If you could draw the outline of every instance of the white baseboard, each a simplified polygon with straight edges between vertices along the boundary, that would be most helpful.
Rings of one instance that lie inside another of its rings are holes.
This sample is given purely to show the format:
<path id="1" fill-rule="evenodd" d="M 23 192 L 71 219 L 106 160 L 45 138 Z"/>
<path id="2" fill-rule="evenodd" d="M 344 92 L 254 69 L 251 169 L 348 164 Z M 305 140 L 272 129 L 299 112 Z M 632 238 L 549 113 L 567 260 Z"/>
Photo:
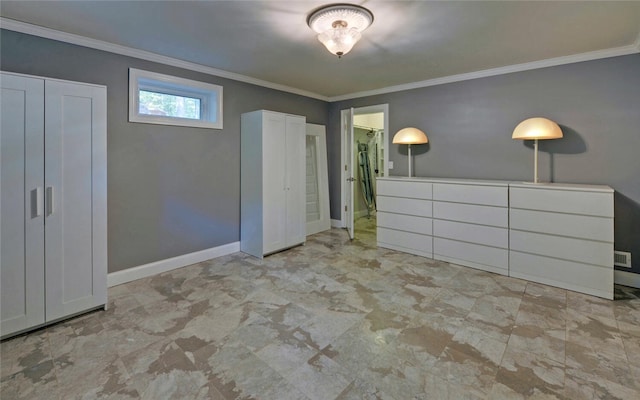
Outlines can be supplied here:
<path id="1" fill-rule="evenodd" d="M 331 219 L 331 227 L 334 228 L 342 228 L 344 227 L 342 221 L 343 220 L 339 220 Z"/>
<path id="2" fill-rule="evenodd" d="M 234 242 L 228 244 L 171 258 L 150 263 L 120 271 L 114 272 L 108 274 L 108 287 L 111 287 L 132 281 L 161 273 L 222 256 L 234 253 L 240 251 L 240 242 Z"/>
<path id="3" fill-rule="evenodd" d="M 622 285 L 636 288 L 640 288 L 640 274 L 632 273 L 624 271 L 614 270 L 614 280 L 615 284 L 619 284 Z"/>

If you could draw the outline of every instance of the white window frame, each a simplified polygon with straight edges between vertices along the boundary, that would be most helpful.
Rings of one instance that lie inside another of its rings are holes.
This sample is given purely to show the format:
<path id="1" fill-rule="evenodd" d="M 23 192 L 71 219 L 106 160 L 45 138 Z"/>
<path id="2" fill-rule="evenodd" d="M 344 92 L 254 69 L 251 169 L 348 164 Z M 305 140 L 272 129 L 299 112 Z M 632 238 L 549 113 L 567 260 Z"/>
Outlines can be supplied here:
<path id="1" fill-rule="evenodd" d="M 137 69 L 129 68 L 129 122 L 180 126 L 219 129 L 223 129 L 223 87 L 218 85 Z M 139 114 L 139 90 L 145 90 L 199 99 L 201 104 L 200 119 L 192 119 L 157 115 Z"/>

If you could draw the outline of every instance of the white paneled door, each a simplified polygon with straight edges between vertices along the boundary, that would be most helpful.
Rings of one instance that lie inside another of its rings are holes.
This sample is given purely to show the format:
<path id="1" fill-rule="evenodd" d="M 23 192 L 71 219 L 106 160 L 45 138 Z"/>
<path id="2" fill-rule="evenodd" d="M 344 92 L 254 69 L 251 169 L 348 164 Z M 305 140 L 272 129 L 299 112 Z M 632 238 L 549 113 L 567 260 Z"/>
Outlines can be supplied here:
<path id="1" fill-rule="evenodd" d="M 45 322 L 44 281 L 44 213 L 43 206 L 44 174 L 44 80 L 3 74 L 1 82 L 2 88 L 0 106 L 1 123 L 0 132 L 0 244 L 0 282 L 1 332 L 3 336 L 7 333 L 20 331 Z"/>
<path id="2" fill-rule="evenodd" d="M 106 174 L 93 166 L 106 165 L 105 147 L 106 100 L 104 88 L 58 81 L 46 81 L 45 107 L 46 111 L 45 130 L 45 206 L 46 220 L 45 239 L 46 247 L 45 268 L 47 320 L 53 320 L 91 308 L 104 303 L 101 299 L 106 299 L 106 267 L 97 269 L 88 267 L 107 259 L 100 246 L 93 246 L 94 230 L 100 235 L 107 227 L 97 226 L 93 216 L 99 197 L 93 197 L 94 184 L 102 188 L 106 182 Z"/>

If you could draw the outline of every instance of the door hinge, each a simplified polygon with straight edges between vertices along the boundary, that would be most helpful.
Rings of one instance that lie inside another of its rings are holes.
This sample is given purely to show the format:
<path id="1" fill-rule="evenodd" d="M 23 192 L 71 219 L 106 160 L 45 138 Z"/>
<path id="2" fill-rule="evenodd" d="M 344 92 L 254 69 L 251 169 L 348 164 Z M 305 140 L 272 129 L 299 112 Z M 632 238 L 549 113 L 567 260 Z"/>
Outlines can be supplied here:
<path id="1" fill-rule="evenodd" d="M 344 210 L 346 213 L 347 209 L 347 205 L 345 205 Z"/>
<path id="2" fill-rule="evenodd" d="M 345 171 L 347 171 L 347 165 L 345 165 Z"/>

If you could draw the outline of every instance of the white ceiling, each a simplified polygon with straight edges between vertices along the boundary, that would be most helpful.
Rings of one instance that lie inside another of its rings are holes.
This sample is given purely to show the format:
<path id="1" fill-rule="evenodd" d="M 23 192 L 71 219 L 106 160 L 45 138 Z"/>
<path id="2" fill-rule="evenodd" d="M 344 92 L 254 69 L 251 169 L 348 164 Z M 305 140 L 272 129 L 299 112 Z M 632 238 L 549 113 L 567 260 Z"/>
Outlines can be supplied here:
<path id="1" fill-rule="evenodd" d="M 350 94 L 508 66 L 603 50 L 625 48 L 627 53 L 640 51 L 640 2 L 593 2 L 545 2 L 535 1 L 485 2 L 376 1 L 354 1 L 374 12 L 375 20 L 352 51 L 340 60 L 326 51 L 306 24 L 308 12 L 332 1 L 19 1 L 1 0 L 0 15 L 7 18 L 178 59 L 317 94 L 321 97 L 336 99 Z"/>

